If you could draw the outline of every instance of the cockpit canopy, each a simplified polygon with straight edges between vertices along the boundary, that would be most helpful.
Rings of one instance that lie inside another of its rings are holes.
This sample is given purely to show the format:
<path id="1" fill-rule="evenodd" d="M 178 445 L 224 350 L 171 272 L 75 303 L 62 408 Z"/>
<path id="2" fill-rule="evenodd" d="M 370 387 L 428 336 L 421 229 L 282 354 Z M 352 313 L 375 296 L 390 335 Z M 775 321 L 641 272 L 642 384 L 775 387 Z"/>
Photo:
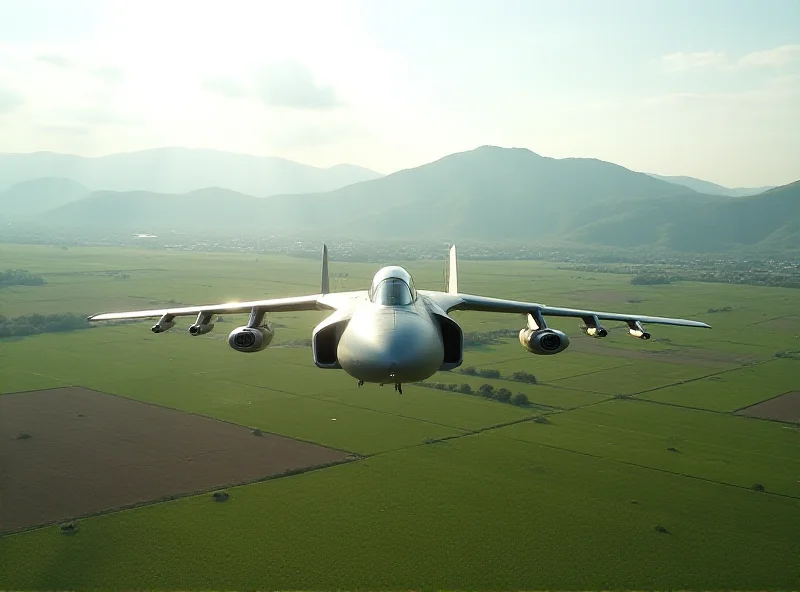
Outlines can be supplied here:
<path id="1" fill-rule="evenodd" d="M 376 304 L 388 306 L 408 305 L 416 300 L 416 293 L 411 276 L 404 268 L 396 266 L 391 266 L 380 269 L 374 277 L 368 294 L 370 301 Z"/>

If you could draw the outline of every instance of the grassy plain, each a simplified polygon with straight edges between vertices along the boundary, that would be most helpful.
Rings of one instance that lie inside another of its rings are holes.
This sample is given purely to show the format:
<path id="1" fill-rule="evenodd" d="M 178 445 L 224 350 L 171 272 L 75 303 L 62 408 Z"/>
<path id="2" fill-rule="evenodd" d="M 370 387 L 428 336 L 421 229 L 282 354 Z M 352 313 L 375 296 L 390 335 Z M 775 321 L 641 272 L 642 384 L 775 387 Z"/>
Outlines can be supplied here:
<path id="1" fill-rule="evenodd" d="M 572 335 L 572 347 L 558 356 L 530 356 L 513 340 L 466 351 L 464 365 L 533 372 L 543 384 L 535 386 L 441 372 L 430 381 L 502 385 L 552 409 L 548 425 L 526 421 L 543 413 L 460 394 L 407 385 L 401 398 L 388 387 L 357 387 L 343 372 L 315 369 L 308 348 L 279 347 L 288 341 L 307 338 L 324 313 L 278 314 L 275 347 L 254 355 L 236 354 L 221 340 L 239 319 L 229 317 L 207 336 L 189 337 L 184 323 L 164 335 L 151 335 L 148 322 L 0 341 L 0 393 L 74 384 L 221 419 L 366 455 L 364 461 L 234 489 L 227 504 L 213 504 L 204 495 L 83 520 L 78 535 L 63 537 L 54 526 L 0 539 L 0 588 L 272 588 L 527 588 L 595 589 L 624 588 L 799 588 L 797 524 L 800 520 L 800 433 L 796 426 L 732 415 L 733 410 L 799 388 L 800 361 L 774 359 L 774 352 L 798 349 L 796 290 L 682 282 L 664 286 L 631 286 L 625 276 L 560 270 L 547 262 L 460 262 L 459 275 L 462 291 L 572 306 L 697 318 L 712 323 L 712 331 L 650 326 L 654 339 L 644 343 L 616 332 L 602 342 L 581 336 L 573 321 L 552 322 Z M 33 312 L 89 313 L 128 308 L 149 308 L 171 300 L 188 304 L 318 292 L 319 262 L 258 254 L 224 254 L 108 248 L 57 248 L 2 244 L 3 265 L 44 275 L 47 285 L 0 290 L 0 313 L 11 316 Z M 467 332 L 520 327 L 523 319 L 507 315 L 454 313 Z M 349 273 L 342 289 L 365 288 L 377 265 L 337 263 L 332 252 L 331 271 Z M 442 261 L 407 263 L 418 288 L 441 288 Z M 707 313 L 708 309 L 728 306 L 731 312 Z M 444 437 L 454 438 L 435 445 L 423 442 Z"/>

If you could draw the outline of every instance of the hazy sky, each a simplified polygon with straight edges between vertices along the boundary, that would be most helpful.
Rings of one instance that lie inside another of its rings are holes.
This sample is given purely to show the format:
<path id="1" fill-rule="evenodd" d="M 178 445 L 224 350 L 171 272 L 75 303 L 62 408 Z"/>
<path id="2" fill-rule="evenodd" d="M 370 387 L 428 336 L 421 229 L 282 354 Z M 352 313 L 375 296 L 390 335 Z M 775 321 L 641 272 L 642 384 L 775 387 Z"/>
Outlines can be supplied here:
<path id="1" fill-rule="evenodd" d="M 324 167 L 345 161 L 386 172 L 419 165 L 451 153 L 487 144 L 526 147 L 542 155 L 594 157 L 646 172 L 691 175 L 730 186 L 780 184 L 800 179 L 800 0 L 394 0 L 112 1 L 68 0 L 0 0 L 0 152 L 49 151 L 94 155 L 164 146 L 200 147 L 282 157 Z"/>

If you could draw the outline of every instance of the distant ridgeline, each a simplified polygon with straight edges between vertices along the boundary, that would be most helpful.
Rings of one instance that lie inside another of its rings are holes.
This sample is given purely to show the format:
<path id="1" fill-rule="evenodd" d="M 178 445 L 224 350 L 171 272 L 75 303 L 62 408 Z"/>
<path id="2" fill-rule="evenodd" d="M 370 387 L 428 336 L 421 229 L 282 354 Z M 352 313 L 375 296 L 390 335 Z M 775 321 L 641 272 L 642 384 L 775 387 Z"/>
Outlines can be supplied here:
<path id="1" fill-rule="evenodd" d="M 0 273 L 0 288 L 12 286 L 34 286 L 43 285 L 47 282 L 42 277 L 31 274 L 25 270 L 18 270 L 8 269 Z"/>
<path id="2" fill-rule="evenodd" d="M 347 241 L 467 241 L 487 244 L 512 242 L 566 245 L 625 250 L 650 249 L 673 253 L 799 253 L 800 245 L 800 181 L 750 195 L 764 188 L 732 189 L 682 178 L 668 181 L 593 158 L 548 158 L 525 149 L 484 146 L 384 176 L 352 166 L 321 169 L 273 159 L 228 155 L 211 151 L 160 150 L 90 159 L 64 155 L 0 155 L 0 224 L 0 239 L 34 233 L 47 237 L 79 232 L 84 237 L 153 234 L 163 238 L 134 239 L 141 243 L 170 237 L 170 244 L 183 245 L 191 236 L 256 236 L 319 237 Z M 191 210 L 214 211 L 214 216 L 199 216 L 180 236 L 171 234 L 175 221 Z M 696 191 L 682 182 L 696 186 L 707 193 Z"/>

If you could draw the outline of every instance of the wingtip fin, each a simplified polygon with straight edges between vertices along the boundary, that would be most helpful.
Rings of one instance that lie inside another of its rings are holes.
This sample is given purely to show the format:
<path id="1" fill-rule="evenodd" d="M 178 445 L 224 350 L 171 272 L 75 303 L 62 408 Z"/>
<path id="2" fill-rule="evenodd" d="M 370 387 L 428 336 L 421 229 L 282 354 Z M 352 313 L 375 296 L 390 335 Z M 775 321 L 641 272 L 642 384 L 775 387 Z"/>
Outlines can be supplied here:
<path id="1" fill-rule="evenodd" d="M 458 294 L 457 260 L 456 246 L 454 243 L 449 250 L 449 261 L 448 284 L 448 294 Z"/>
<path id="2" fill-rule="evenodd" d="M 322 269 L 321 288 L 322 295 L 330 293 L 330 285 L 328 265 L 328 250 L 327 245 L 323 243 Z"/>

